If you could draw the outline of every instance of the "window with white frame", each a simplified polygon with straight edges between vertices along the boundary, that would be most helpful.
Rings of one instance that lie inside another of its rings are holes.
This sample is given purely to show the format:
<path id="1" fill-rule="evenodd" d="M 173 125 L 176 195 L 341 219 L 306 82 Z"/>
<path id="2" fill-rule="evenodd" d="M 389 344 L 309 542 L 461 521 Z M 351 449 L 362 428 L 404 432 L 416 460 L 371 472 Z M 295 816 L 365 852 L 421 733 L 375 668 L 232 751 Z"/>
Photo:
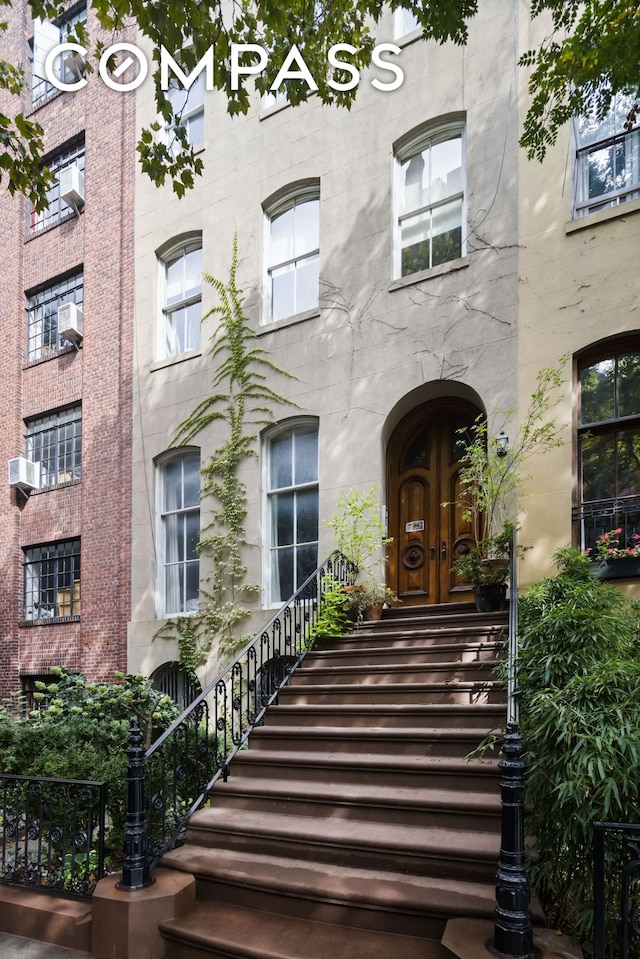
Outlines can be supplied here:
<path id="1" fill-rule="evenodd" d="M 421 29 L 421 26 L 415 15 L 410 11 L 402 7 L 398 7 L 394 13 L 394 33 L 396 40 L 404 37 L 418 29 Z"/>
<path id="2" fill-rule="evenodd" d="M 58 335 L 58 307 L 70 301 L 82 309 L 83 301 L 83 270 L 78 270 L 70 275 L 48 283 L 27 294 L 27 362 L 54 356 L 65 346 Z"/>
<path id="3" fill-rule="evenodd" d="M 72 539 L 26 548 L 24 552 L 24 611 L 26 620 L 48 620 L 80 615 L 80 539 Z"/>
<path id="4" fill-rule="evenodd" d="M 182 126 L 186 129 L 188 144 L 194 148 L 204 145 L 204 115 L 206 72 L 203 70 L 192 83 L 191 87 L 187 89 L 173 76 L 166 95 L 172 106 L 175 118 L 175 123 Z M 174 145 L 171 139 L 171 128 L 166 126 L 166 134 L 170 147 Z"/>
<path id="5" fill-rule="evenodd" d="M 81 478 L 81 443 L 82 423 L 81 404 L 72 406 L 26 420 L 26 456 L 29 460 L 41 463 L 40 488 L 51 486 Z"/>
<path id="6" fill-rule="evenodd" d="M 577 118 L 574 124 L 574 133 L 576 141 L 575 204 L 574 215 L 578 217 L 620 204 L 640 197 L 640 121 L 636 115 L 631 130 L 625 129 L 635 98 L 631 96 L 615 95 L 608 113 L 599 120 L 595 107 L 589 115 Z"/>
<path id="7" fill-rule="evenodd" d="M 33 204 L 29 201 L 29 229 L 32 234 L 55 225 L 68 217 L 75 215 L 75 211 L 60 197 L 60 172 L 75 163 L 82 174 L 85 169 L 85 150 L 84 137 L 81 139 L 67 145 L 45 160 L 43 165 L 50 169 L 56 178 L 46 192 L 48 207 L 41 212 L 37 212 Z"/>
<path id="8" fill-rule="evenodd" d="M 32 45 L 31 96 L 32 106 L 36 106 L 49 97 L 61 92 L 46 79 L 44 66 L 46 58 L 51 49 L 59 43 L 67 41 L 68 36 L 78 24 L 86 24 L 87 16 L 87 4 L 85 2 L 71 6 L 55 23 L 38 18 L 34 19 L 34 29 Z M 66 53 L 57 57 L 53 64 L 53 74 L 65 83 L 72 83 L 78 78 L 83 68 L 80 60 L 77 56 Z"/>
<path id="9" fill-rule="evenodd" d="M 268 546 L 268 563 L 269 601 L 271 605 L 286 601 L 318 566 L 318 434 L 316 423 L 296 425 L 277 432 L 267 439 L 267 502 L 269 539 Z"/>
<path id="10" fill-rule="evenodd" d="M 405 141 L 396 151 L 396 231 L 394 276 L 404 277 L 459 258 L 465 253 L 462 227 L 464 215 L 464 132 L 462 123 L 457 121 L 421 133 Z"/>
<path id="11" fill-rule="evenodd" d="M 273 322 L 317 307 L 319 300 L 319 231 L 320 209 L 319 186 L 315 184 L 297 189 L 266 210 L 266 247 L 267 253 L 265 322 Z"/>
<path id="12" fill-rule="evenodd" d="M 161 258 L 162 317 L 160 354 L 165 357 L 177 356 L 189 350 L 199 348 L 201 344 L 202 257 L 202 245 L 201 238 L 194 238 L 173 248 Z"/>
<path id="13" fill-rule="evenodd" d="M 192 450 L 171 457 L 160 464 L 158 490 L 160 527 L 159 534 L 159 561 L 158 566 L 159 614 L 165 616 L 196 611 L 199 605 L 199 557 L 198 546 L 200 534 L 200 453 Z"/>

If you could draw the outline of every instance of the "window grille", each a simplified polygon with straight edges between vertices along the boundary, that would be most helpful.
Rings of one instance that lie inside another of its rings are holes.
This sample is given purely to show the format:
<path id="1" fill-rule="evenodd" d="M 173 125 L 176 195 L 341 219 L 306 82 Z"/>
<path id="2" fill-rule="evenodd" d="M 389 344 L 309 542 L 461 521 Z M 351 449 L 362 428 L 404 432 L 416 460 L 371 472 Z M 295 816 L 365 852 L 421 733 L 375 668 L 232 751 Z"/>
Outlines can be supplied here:
<path id="1" fill-rule="evenodd" d="M 58 307 L 67 302 L 73 302 L 82 309 L 83 303 L 83 272 L 81 270 L 27 294 L 27 360 L 32 361 L 54 356 L 63 348 L 58 332 Z"/>
<path id="2" fill-rule="evenodd" d="M 80 538 L 25 549 L 24 570 L 24 591 L 25 619 L 44 621 L 80 615 Z"/>
<path id="3" fill-rule="evenodd" d="M 55 411 L 46 415 L 31 419 L 26 422 L 26 457 L 32 461 L 39 462 L 41 466 L 40 481 L 41 488 L 79 479 L 81 475 L 81 443 L 82 423 L 81 406 L 77 405 L 63 410 Z"/>

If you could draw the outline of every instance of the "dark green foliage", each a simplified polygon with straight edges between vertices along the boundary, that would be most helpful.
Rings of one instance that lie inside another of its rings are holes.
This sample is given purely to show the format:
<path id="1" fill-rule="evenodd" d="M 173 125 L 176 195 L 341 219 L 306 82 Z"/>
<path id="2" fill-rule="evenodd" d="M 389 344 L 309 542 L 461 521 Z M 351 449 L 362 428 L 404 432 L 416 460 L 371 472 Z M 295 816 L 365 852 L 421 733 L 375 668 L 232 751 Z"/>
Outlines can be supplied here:
<path id="1" fill-rule="evenodd" d="M 318 638 L 328 638 L 341 636 L 350 628 L 349 609 L 349 602 L 342 583 L 330 577 L 326 577 L 323 581 L 321 599 L 317 621 L 310 634 L 310 646 Z"/>
<path id="2" fill-rule="evenodd" d="M 593 907 L 592 823 L 596 820 L 640 822 L 640 782 L 636 773 L 640 756 L 640 616 L 636 605 L 627 601 L 619 591 L 590 574 L 588 559 L 577 550 L 564 549 L 555 554 L 560 574 L 533 587 L 520 604 L 520 652 L 518 684 L 522 729 L 528 761 L 527 800 L 533 808 L 526 831 L 537 838 L 537 856 L 529 870 L 553 924 L 570 932 L 587 950 L 592 937 Z M 614 866 L 609 865 L 610 876 L 615 879 Z"/>
<path id="3" fill-rule="evenodd" d="M 179 709 L 169 697 L 154 690 L 144 677 L 118 674 L 119 683 L 91 683 L 83 676 L 55 668 L 51 671 L 59 677 L 58 682 L 47 686 L 41 682 L 34 697 L 44 704 L 25 719 L 12 718 L 6 709 L 0 712 L 0 771 L 19 775 L 106 782 L 108 787 L 107 807 L 109 826 L 107 841 L 112 863 L 121 856 L 123 828 L 126 816 L 126 749 L 131 720 L 137 716 L 148 746 L 153 735 L 168 726 L 179 713 Z"/>
<path id="4" fill-rule="evenodd" d="M 234 240 L 229 279 L 227 284 L 207 273 L 203 277 L 216 291 L 220 301 L 206 316 L 220 316 L 210 350 L 214 372 L 211 393 L 200 401 L 178 428 L 173 445 L 186 444 L 203 430 L 215 424 L 225 428 L 225 439 L 202 469 L 202 495 L 213 498 L 214 506 L 211 523 L 200 540 L 199 550 L 212 558 L 213 570 L 204 606 L 190 617 L 173 620 L 160 634 L 172 636 L 177 632 L 181 662 L 192 671 L 205 662 L 215 641 L 221 653 L 232 652 L 243 646 L 250 637 L 238 635 L 238 628 L 251 614 L 245 603 L 259 596 L 260 586 L 245 582 L 246 569 L 242 551 L 248 546 L 245 528 L 247 491 L 239 476 L 241 467 L 247 459 L 256 455 L 255 446 L 257 428 L 274 422 L 273 405 L 297 405 L 275 392 L 267 383 L 268 373 L 290 376 L 270 361 L 266 352 L 255 345 L 256 334 L 247 322 L 243 309 L 244 298 L 236 283 L 238 257 L 237 235 Z"/>

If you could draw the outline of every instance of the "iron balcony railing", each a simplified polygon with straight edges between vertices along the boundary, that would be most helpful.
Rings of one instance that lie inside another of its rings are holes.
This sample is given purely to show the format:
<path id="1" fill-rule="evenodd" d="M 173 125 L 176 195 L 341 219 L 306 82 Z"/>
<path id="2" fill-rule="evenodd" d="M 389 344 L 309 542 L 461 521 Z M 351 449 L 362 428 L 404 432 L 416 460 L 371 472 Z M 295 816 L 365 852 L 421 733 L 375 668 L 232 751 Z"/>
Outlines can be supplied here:
<path id="1" fill-rule="evenodd" d="M 637 959 L 640 955 L 640 824 L 595 822 L 593 843 L 594 865 L 594 959 Z"/>
<path id="2" fill-rule="evenodd" d="M 83 899 L 90 898 L 95 885 L 105 874 L 104 836 L 105 832 L 106 783 L 30 777 L 0 773 L 0 882 Z"/>
<path id="3" fill-rule="evenodd" d="M 159 738 L 145 754 L 137 726 L 133 722 L 129 750 L 129 816 L 125 833 L 124 888 L 131 889 L 145 885 L 162 854 L 178 841 L 189 818 L 202 803 L 219 776 L 227 777 L 230 761 L 244 745 L 252 729 L 262 722 L 266 709 L 277 700 L 278 693 L 304 658 L 311 644 L 312 630 L 317 621 L 325 583 L 329 578 L 344 584 L 353 584 L 357 570 L 344 556 L 335 551 L 305 582 L 228 666 Z"/>
<path id="4" fill-rule="evenodd" d="M 618 499 L 601 500 L 583 504 L 573 509 L 573 521 L 578 533 L 578 540 L 582 550 L 593 550 L 597 539 L 603 534 L 619 527 L 622 531 L 620 538 L 620 546 L 628 546 L 635 545 L 634 535 L 640 532 L 640 496 L 631 496 Z"/>

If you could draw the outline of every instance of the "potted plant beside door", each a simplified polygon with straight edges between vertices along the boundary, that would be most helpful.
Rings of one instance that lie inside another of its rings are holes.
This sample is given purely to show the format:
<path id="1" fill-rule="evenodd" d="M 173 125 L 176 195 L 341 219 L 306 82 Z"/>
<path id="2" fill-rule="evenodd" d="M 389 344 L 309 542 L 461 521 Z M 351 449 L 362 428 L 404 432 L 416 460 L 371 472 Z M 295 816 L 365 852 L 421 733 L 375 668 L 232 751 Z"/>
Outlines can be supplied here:
<path id="1" fill-rule="evenodd" d="M 541 369 L 537 375 L 536 386 L 515 438 L 510 440 L 507 431 L 512 424 L 514 410 L 496 411 L 490 428 L 485 416 L 478 417 L 471 428 L 459 431 L 464 447 L 464 464 L 459 472 L 462 494 L 463 517 L 471 524 L 475 546 L 459 557 L 451 569 L 473 587 L 477 609 L 503 608 L 509 579 L 509 556 L 517 527 L 517 512 L 527 478 L 522 471 L 529 457 L 563 445 L 556 420 L 548 414 L 563 399 L 564 383 L 561 372 L 568 358 L 566 355 L 560 358 L 558 367 Z M 520 558 L 528 547 L 517 546 L 517 554 Z"/>
<path id="2" fill-rule="evenodd" d="M 381 551 L 394 540 L 386 535 L 386 529 L 381 516 L 381 508 L 377 498 L 377 485 L 368 489 L 352 488 L 338 499 L 336 511 L 325 525 L 333 531 L 337 549 L 358 568 L 356 585 L 344 588 L 350 617 L 353 621 L 380 618 L 384 604 L 397 602 L 397 595 L 383 583 L 375 580 L 381 564 Z"/>

